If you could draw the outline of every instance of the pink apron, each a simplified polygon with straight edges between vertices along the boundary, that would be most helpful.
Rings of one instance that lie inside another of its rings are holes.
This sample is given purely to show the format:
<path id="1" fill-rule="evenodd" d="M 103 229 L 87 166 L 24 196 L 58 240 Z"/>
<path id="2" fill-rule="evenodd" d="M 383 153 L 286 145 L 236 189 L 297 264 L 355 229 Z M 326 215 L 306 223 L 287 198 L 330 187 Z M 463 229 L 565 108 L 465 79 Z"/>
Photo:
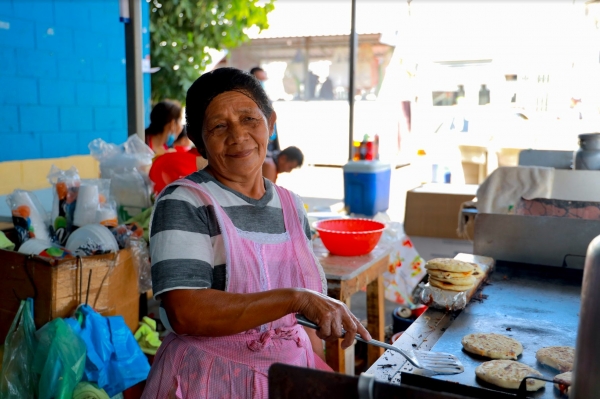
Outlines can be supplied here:
<path id="1" fill-rule="evenodd" d="M 188 399 L 205 398 L 268 398 L 268 370 L 271 364 L 280 363 L 315 368 L 315 358 L 309 338 L 303 328 L 296 324 L 295 315 L 291 314 L 272 322 L 239 334 L 222 337 L 198 337 L 170 334 L 166 337 L 157 354 L 142 398 L 184 398 Z M 182 179 L 173 184 L 186 186 L 194 189 L 205 204 L 213 204 L 225 245 L 227 277 L 226 291 L 236 293 L 251 293 L 280 288 L 302 287 L 319 292 L 324 291 L 324 274 L 310 247 L 310 243 L 303 230 L 293 196 L 289 191 L 274 185 L 279 195 L 283 211 L 286 232 L 282 234 L 251 233 L 237 229 L 212 196 L 198 184 Z M 324 363 L 318 359 L 319 366 Z"/>

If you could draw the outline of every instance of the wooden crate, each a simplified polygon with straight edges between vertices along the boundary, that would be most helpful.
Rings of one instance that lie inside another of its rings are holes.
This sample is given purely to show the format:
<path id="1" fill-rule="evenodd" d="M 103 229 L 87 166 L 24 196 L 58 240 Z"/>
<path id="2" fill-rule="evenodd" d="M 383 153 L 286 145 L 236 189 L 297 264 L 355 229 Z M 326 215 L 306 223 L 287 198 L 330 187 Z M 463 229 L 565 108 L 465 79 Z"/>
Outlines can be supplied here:
<path id="1" fill-rule="evenodd" d="M 104 316 L 122 315 L 131 331 L 137 330 L 139 315 L 139 297 L 137 273 L 130 250 L 126 249 L 114 254 L 101 255 L 82 258 L 80 264 L 76 259 L 60 260 L 24 255 L 16 252 L 0 250 L 0 342 L 3 342 L 19 307 L 20 300 L 30 297 L 34 299 L 34 318 L 37 329 L 57 317 L 70 317 L 80 303 L 86 301 L 89 274 L 92 269 L 88 304 Z"/>

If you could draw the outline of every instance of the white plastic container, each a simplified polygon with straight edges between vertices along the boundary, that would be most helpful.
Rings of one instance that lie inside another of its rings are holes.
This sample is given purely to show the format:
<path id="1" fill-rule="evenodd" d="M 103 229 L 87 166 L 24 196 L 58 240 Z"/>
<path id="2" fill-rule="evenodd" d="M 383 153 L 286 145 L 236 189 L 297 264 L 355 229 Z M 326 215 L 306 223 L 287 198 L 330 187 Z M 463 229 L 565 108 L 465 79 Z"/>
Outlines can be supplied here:
<path id="1" fill-rule="evenodd" d="M 38 255 L 54 245 L 51 242 L 46 240 L 33 238 L 24 242 L 20 247 L 18 251 L 19 253 L 31 255 Z"/>
<path id="2" fill-rule="evenodd" d="M 113 252 L 117 252 L 119 249 L 116 239 L 112 233 L 107 227 L 97 224 L 89 224 L 74 231 L 69 237 L 66 246 L 67 250 L 74 252 L 78 250 L 79 248 L 88 244 L 89 240 L 107 250 Z"/>
<path id="3" fill-rule="evenodd" d="M 74 215 L 73 225 L 81 227 L 90 224 L 96 223 L 97 217 L 97 212 L 99 204 L 99 193 L 97 185 L 82 185 L 79 189 Z"/>

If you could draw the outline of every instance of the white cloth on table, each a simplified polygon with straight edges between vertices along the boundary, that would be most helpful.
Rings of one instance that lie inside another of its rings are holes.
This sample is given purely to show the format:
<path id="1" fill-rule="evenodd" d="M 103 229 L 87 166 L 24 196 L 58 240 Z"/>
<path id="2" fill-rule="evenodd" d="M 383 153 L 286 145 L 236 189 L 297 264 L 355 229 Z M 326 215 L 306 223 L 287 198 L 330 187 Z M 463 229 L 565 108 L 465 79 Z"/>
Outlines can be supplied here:
<path id="1" fill-rule="evenodd" d="M 480 186 L 477 191 L 477 205 L 478 213 L 494 213 L 507 214 L 513 208 L 514 208 L 521 198 L 529 199 L 538 198 L 548 198 L 551 196 L 554 177 L 554 168 L 542 167 L 516 166 L 518 167 L 502 167 L 495 170 Z"/>
<path id="2" fill-rule="evenodd" d="M 469 201 L 462 204 L 458 216 L 458 226 L 457 233 L 460 237 L 469 238 L 466 233 L 470 220 L 464 217 L 462 213 L 464 208 L 471 208 L 476 207 L 478 214 L 486 213 L 509 214 L 516 206 L 521 198 L 527 199 L 540 198 L 549 198 L 552 193 L 554 178 L 554 168 L 530 166 L 519 166 L 515 167 L 501 167 L 495 170 L 480 186 L 477 191 L 476 201 Z"/>

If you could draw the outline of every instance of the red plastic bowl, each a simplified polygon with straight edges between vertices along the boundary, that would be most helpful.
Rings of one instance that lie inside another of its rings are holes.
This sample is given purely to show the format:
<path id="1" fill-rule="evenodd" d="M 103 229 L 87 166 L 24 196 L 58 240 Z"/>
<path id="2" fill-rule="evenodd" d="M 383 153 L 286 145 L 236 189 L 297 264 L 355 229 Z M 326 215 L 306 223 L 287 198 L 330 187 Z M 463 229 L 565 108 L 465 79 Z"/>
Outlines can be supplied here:
<path id="1" fill-rule="evenodd" d="M 346 219 L 324 220 L 316 222 L 314 226 L 318 232 L 325 247 L 334 255 L 349 256 L 357 256 L 367 254 L 373 250 L 379 241 L 385 227 L 386 226 L 382 223 L 367 219 Z"/>

